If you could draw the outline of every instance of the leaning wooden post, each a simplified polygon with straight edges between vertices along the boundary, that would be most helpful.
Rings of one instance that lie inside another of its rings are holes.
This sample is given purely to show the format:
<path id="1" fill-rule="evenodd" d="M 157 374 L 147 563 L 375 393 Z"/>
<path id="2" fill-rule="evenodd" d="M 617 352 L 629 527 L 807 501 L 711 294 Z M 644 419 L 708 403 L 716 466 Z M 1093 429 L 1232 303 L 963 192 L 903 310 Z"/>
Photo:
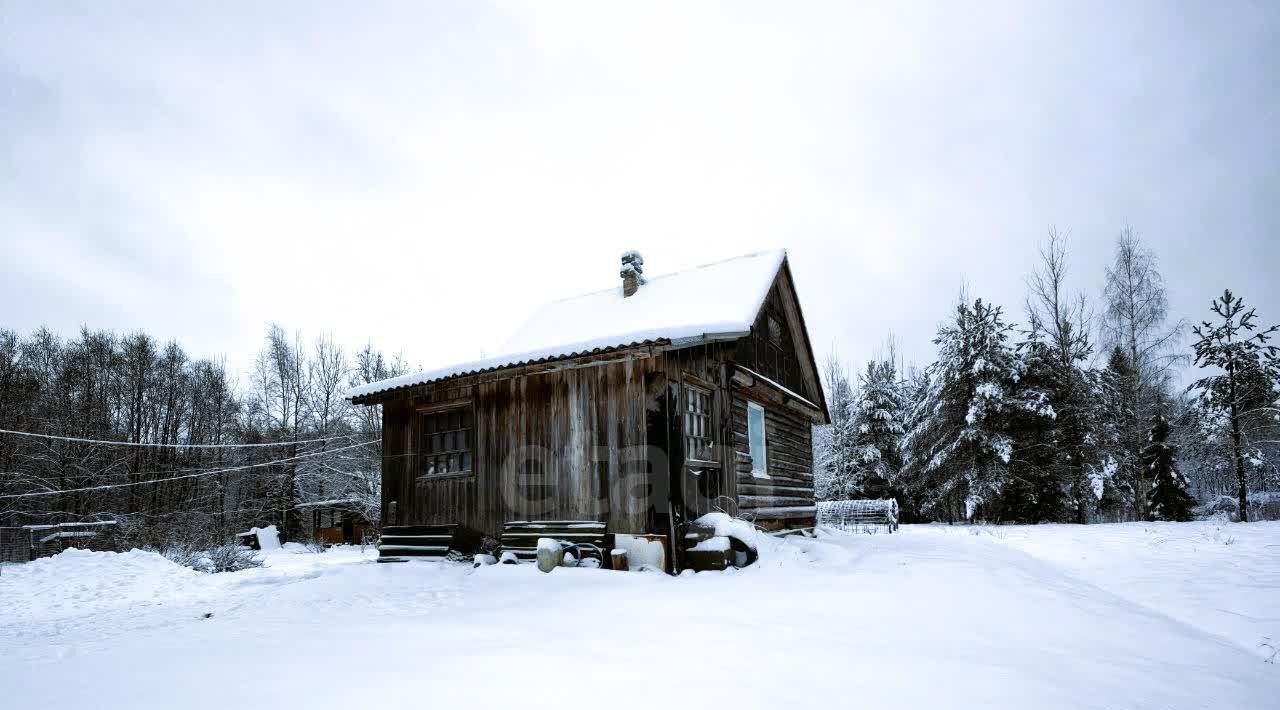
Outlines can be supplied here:
<path id="1" fill-rule="evenodd" d="M 628 564 L 627 551 L 624 549 L 613 549 L 611 552 L 611 569 L 615 571 L 628 571 Z"/>

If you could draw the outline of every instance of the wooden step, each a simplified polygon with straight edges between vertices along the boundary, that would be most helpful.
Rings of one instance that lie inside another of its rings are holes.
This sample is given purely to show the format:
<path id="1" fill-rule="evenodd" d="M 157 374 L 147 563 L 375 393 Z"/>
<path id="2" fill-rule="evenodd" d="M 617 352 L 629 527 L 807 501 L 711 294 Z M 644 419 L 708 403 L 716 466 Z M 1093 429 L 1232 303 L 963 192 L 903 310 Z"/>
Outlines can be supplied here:
<path id="1" fill-rule="evenodd" d="M 449 546 L 453 540 L 453 536 L 438 536 L 440 535 L 423 536 L 383 535 L 380 541 L 380 545 L 415 546 Z"/>
<path id="2" fill-rule="evenodd" d="M 442 545 L 410 545 L 388 544 L 379 544 L 379 550 L 398 552 L 403 551 L 447 552 L 449 548 L 448 544 Z"/>
<path id="3" fill-rule="evenodd" d="M 591 532 L 541 531 L 543 532 L 505 532 L 502 537 L 504 542 L 508 541 L 517 546 L 536 546 L 538 538 L 552 538 L 568 542 L 595 542 L 603 540 L 602 533 Z"/>
<path id="4" fill-rule="evenodd" d="M 384 527 L 378 547 L 380 561 L 406 561 L 410 558 L 444 558 L 454 549 L 467 556 L 479 550 L 482 535 L 457 524 L 407 524 Z"/>
<path id="5" fill-rule="evenodd" d="M 509 521 L 504 524 L 504 529 L 509 528 L 533 529 L 542 528 L 567 529 L 586 529 L 604 531 L 607 523 L 597 521 L 575 520 L 535 520 L 533 521 Z"/>
<path id="6" fill-rule="evenodd" d="M 686 524 L 686 531 L 684 537 L 687 547 L 691 547 L 702 541 L 709 539 L 715 536 L 715 529 L 692 522 Z"/>
<path id="7" fill-rule="evenodd" d="M 392 547 L 379 547 L 379 557 L 445 557 L 448 552 L 448 547 L 429 547 L 390 546 Z"/>
<path id="8" fill-rule="evenodd" d="M 720 550 L 705 549 L 696 551 L 697 543 L 692 541 L 686 536 L 686 547 L 684 551 L 684 568 L 699 571 L 723 570 L 729 567 L 744 567 L 754 563 L 758 558 L 757 552 L 742 541 L 732 536 L 712 536 L 705 539 L 722 540 L 726 549 Z"/>
<path id="9" fill-rule="evenodd" d="M 454 534 L 458 527 L 456 524 L 440 525 L 418 525 L 405 525 L 387 526 L 383 528 L 382 533 L 385 536 L 435 535 L 442 535 L 448 537 Z"/>
<path id="10" fill-rule="evenodd" d="M 732 566 L 733 554 L 731 550 L 719 551 L 706 550 L 706 551 L 689 549 L 684 552 L 684 563 L 685 569 L 692 569 L 696 571 L 720 571 Z"/>

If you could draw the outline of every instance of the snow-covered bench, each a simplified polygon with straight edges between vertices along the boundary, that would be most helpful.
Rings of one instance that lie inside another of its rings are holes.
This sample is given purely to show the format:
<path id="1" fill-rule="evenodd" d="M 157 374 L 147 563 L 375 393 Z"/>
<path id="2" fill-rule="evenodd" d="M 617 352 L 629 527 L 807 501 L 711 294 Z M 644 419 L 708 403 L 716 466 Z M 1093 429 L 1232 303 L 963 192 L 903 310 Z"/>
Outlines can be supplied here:
<path id="1" fill-rule="evenodd" d="M 600 551 L 601 562 L 602 566 L 608 566 L 608 556 L 612 546 L 611 536 L 606 532 L 606 524 L 602 522 L 573 520 L 551 520 L 549 521 L 513 521 L 505 523 L 501 541 L 502 553 L 511 552 L 522 562 L 536 560 L 538 540 L 542 538 L 550 538 L 572 544 L 581 544 L 589 554 L 597 555 L 592 549 Z"/>

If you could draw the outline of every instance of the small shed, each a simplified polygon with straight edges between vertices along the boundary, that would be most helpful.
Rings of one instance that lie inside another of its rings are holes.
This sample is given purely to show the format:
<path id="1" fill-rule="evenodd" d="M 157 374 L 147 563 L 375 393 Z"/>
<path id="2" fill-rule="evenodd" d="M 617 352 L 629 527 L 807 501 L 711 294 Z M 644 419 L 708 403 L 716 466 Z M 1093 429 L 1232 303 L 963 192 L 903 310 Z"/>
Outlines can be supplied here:
<path id="1" fill-rule="evenodd" d="M 373 533 L 373 526 L 366 516 L 360 512 L 359 501 L 353 498 L 340 498 L 299 503 L 296 507 L 304 513 L 301 517 L 307 538 L 333 545 L 340 544 L 360 544 Z"/>

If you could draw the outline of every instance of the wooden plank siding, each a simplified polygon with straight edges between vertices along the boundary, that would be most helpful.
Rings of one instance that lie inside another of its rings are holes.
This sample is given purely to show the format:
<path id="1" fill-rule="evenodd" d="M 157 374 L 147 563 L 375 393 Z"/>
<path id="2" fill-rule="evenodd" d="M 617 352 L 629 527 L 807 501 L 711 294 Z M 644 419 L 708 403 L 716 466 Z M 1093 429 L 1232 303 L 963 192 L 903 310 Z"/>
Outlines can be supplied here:
<path id="1" fill-rule="evenodd" d="M 764 375 L 816 403 L 824 403 L 819 379 L 804 328 L 803 317 L 796 299 L 788 268 L 784 266 L 774 282 L 749 335 L 738 340 L 732 355 L 732 360 Z"/>
<path id="2" fill-rule="evenodd" d="M 395 500 L 399 524 L 458 523 L 495 536 L 507 520 L 577 519 L 607 521 L 611 532 L 648 532 L 649 508 L 647 461 L 645 457 L 645 376 L 659 363 L 651 356 L 503 378 L 484 377 L 458 378 L 435 387 L 425 386 L 384 403 L 384 515 Z M 421 475 L 420 410 L 450 404 L 473 407 L 474 416 L 472 471 L 467 474 Z"/>
<path id="3" fill-rule="evenodd" d="M 690 463 L 684 447 L 685 436 L 678 437 L 667 452 L 673 462 L 682 487 L 683 517 L 690 520 L 709 512 L 719 511 L 733 513 L 736 482 L 732 473 L 734 464 L 731 433 L 727 361 L 732 347 L 723 344 L 708 344 L 663 353 L 663 361 L 668 382 L 679 383 L 674 415 L 682 422 L 686 406 L 686 389 L 691 386 L 711 392 L 712 448 L 713 456 L 705 462 Z"/>

